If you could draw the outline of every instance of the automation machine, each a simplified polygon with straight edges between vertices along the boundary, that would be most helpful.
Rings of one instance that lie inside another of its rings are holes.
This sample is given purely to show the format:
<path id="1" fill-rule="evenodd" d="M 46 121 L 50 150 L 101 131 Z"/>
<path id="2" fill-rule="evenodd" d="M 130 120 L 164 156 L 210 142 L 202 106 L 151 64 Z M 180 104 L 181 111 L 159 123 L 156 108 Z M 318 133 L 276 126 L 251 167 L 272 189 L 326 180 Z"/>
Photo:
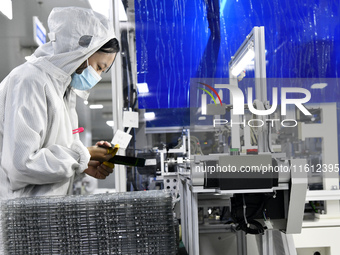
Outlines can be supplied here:
<path id="1" fill-rule="evenodd" d="M 318 201 L 312 190 L 322 189 L 331 185 L 331 179 L 324 178 L 324 174 L 316 169 L 326 163 L 335 167 L 336 161 L 320 156 L 337 154 L 337 147 L 334 153 L 327 152 L 326 144 L 330 144 L 326 138 L 320 143 L 320 133 L 313 133 L 318 125 L 332 125 L 323 112 L 334 112 L 334 105 L 307 105 L 311 93 L 302 89 L 294 90 L 291 83 L 286 90 L 287 80 L 273 81 L 266 79 L 265 64 L 264 27 L 254 27 L 229 63 L 229 80 L 216 82 L 212 79 L 193 79 L 191 89 L 191 105 L 197 105 L 191 109 L 190 126 L 176 131 L 170 130 L 171 136 L 178 139 L 176 146 L 160 146 L 159 136 L 153 140 L 157 145 L 152 150 L 140 152 L 137 156 L 146 158 L 146 167 L 137 169 L 141 176 L 147 176 L 148 187 L 167 189 L 172 193 L 177 216 L 180 220 L 182 232 L 182 240 L 189 254 L 297 254 L 295 248 L 292 234 L 301 233 L 306 212 L 321 214 L 325 211 L 332 212 L 332 200 L 325 203 Z M 277 91 L 272 84 L 271 100 L 267 99 L 267 82 L 281 82 L 281 100 L 280 104 Z M 287 93 L 301 93 L 304 97 L 292 100 L 288 98 Z M 244 77 L 246 69 L 251 69 L 255 76 L 248 79 Z M 333 171 L 336 178 L 339 172 Z"/>

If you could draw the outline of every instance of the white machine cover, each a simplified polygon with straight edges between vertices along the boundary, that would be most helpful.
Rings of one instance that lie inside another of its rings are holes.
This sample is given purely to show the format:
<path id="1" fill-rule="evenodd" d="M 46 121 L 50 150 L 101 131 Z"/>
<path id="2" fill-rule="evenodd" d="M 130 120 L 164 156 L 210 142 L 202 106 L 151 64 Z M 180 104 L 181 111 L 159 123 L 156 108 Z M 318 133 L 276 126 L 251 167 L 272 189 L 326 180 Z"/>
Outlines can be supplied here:
<path id="1" fill-rule="evenodd" d="M 108 41 L 115 37 L 113 27 L 105 17 L 88 9 L 73 7 L 54 8 L 48 19 L 50 41 L 39 47 L 26 63 L 14 69 L 0 84 L 0 191 L 0 199 L 6 199 L 21 196 L 60 195 L 67 194 L 71 189 L 75 176 L 81 175 L 86 168 L 90 158 L 89 152 L 79 139 L 79 134 L 72 134 L 72 130 L 78 128 L 77 114 L 75 110 L 76 94 L 81 95 L 69 86 L 71 79 L 71 74 L 89 57 Z"/>

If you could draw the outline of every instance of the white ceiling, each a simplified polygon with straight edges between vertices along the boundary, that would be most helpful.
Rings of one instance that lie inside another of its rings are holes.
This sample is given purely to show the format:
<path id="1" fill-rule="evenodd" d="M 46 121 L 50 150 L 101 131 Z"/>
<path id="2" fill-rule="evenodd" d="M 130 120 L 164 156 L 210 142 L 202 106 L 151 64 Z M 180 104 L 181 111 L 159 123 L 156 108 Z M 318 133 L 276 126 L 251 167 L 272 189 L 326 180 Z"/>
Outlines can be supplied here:
<path id="1" fill-rule="evenodd" d="M 15 67 L 25 62 L 24 57 L 32 54 L 36 47 L 33 38 L 33 28 L 32 17 L 37 15 L 47 30 L 47 19 L 50 12 L 54 7 L 75 6 L 91 8 L 87 0 L 12 0 L 13 6 L 13 19 L 10 20 L 0 12 L 0 82 Z M 92 89 L 89 99 L 89 104 L 94 102 L 103 104 L 105 108 L 98 110 L 91 110 L 78 99 L 77 105 L 77 109 L 79 117 L 79 126 L 83 126 L 88 129 L 92 129 L 92 141 L 103 140 L 111 141 L 113 134 L 112 128 L 106 125 L 106 121 L 112 119 L 112 103 L 111 80 L 110 74 L 105 74 L 101 82 Z M 131 5 L 128 12 L 129 20 L 134 20 L 133 0 L 129 0 Z"/>

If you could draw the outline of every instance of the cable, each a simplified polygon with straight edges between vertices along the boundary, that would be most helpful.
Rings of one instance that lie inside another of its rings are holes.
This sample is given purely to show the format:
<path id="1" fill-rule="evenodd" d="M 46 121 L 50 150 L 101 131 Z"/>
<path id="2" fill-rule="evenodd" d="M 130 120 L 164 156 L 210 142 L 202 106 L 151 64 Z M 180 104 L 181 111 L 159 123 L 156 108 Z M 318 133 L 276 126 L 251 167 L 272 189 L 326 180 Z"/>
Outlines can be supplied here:
<path id="1" fill-rule="evenodd" d="M 237 225 L 236 230 L 241 230 L 248 234 L 264 234 L 264 228 L 261 223 L 255 220 L 256 217 L 261 214 L 262 215 L 267 202 L 272 196 L 271 194 L 264 194 L 260 202 L 255 204 L 246 204 L 245 200 L 245 196 L 246 195 L 242 194 L 242 201 L 240 196 L 238 196 L 233 204 L 233 208 L 232 217 L 234 221 Z M 247 207 L 249 209 L 248 212 L 251 212 L 251 214 L 247 216 Z M 266 217 L 265 214 L 262 216 Z"/>
<path id="2" fill-rule="evenodd" d="M 241 230 L 243 231 L 247 234 L 251 234 L 255 235 L 260 234 L 264 234 L 264 226 L 263 228 L 262 224 L 255 220 L 250 220 L 249 219 L 248 224 L 243 223 L 245 222 L 239 224 L 236 229 L 237 230 Z M 254 227 L 251 227 L 252 226 Z"/>
<path id="3" fill-rule="evenodd" d="M 255 141 L 255 142 L 257 146 L 258 142 L 255 132 L 255 131 L 252 126 L 251 128 L 250 126 L 250 128 L 252 132 L 252 137 Z"/>
<path id="4" fill-rule="evenodd" d="M 198 153 L 201 155 L 203 155 L 203 152 L 201 147 L 200 142 L 198 138 L 194 136 L 190 136 L 191 153 L 192 155 L 196 155 Z"/>
<path id="5" fill-rule="evenodd" d="M 273 153 L 271 146 L 270 140 L 271 142 L 271 127 L 269 121 L 268 123 L 268 139 L 267 140 L 268 144 L 268 148 L 269 152 Z"/>
<path id="6" fill-rule="evenodd" d="M 246 214 L 246 206 L 245 201 L 244 194 L 242 194 L 243 200 L 243 212 L 244 220 L 246 224 L 247 226 L 248 224 Z"/>
<path id="7" fill-rule="evenodd" d="M 317 212 L 318 214 L 318 211 L 315 206 L 314 202 L 310 201 L 309 202 L 309 203 L 316 214 Z"/>
<path id="8" fill-rule="evenodd" d="M 263 213 L 264 221 L 267 221 L 267 218 L 264 210 Z"/>

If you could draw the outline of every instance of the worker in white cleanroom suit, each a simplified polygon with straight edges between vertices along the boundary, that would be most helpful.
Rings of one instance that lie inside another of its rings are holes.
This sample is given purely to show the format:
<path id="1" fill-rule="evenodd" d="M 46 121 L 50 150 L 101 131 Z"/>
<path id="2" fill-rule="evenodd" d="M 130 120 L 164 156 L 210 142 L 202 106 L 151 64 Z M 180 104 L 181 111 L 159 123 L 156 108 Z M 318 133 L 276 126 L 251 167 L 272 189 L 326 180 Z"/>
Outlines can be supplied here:
<path id="1" fill-rule="evenodd" d="M 72 7 L 65 8 L 54 8 L 48 18 L 49 35 L 50 41 L 37 49 L 27 62 L 14 69 L 0 84 L 0 199 L 6 199 L 24 196 L 59 195 L 71 194 L 74 179 L 86 174 L 102 180 L 113 171 L 113 165 L 107 162 L 114 154 L 117 149 L 109 148 L 111 144 L 102 141 L 91 147 L 85 147 L 79 139 L 79 134 L 73 134 L 73 130 L 78 128 L 77 114 L 75 110 L 76 96 L 87 98 L 89 89 L 99 81 L 102 72 L 108 70 L 113 63 L 119 48 L 112 26 L 104 16 L 87 9 Z"/>

